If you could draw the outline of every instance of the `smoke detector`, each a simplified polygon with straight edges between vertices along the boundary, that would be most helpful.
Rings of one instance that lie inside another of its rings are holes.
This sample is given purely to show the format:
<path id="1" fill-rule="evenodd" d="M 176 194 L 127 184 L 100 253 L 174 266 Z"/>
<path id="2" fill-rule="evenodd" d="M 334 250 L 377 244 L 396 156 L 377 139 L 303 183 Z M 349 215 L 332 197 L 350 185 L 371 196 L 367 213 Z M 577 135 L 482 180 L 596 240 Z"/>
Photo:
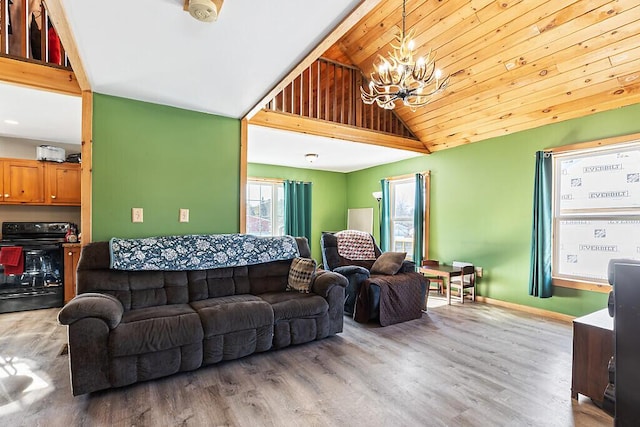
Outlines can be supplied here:
<path id="1" fill-rule="evenodd" d="M 211 22 L 216 21 L 223 2 L 223 0 L 185 0 L 185 9 L 189 12 L 191 16 L 200 21 L 205 22 Z"/>

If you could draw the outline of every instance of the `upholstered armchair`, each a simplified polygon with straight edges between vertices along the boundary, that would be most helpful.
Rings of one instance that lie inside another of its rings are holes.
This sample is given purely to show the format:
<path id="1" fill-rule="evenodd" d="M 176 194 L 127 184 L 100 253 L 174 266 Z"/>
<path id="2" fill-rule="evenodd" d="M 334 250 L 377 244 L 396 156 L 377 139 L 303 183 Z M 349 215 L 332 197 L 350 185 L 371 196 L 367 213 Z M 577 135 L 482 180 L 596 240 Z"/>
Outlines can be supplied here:
<path id="1" fill-rule="evenodd" d="M 425 296 L 428 280 L 421 275 L 415 272 L 415 262 L 403 260 L 398 271 L 389 275 L 370 273 L 376 261 L 382 254 L 373 237 L 369 235 L 373 244 L 373 259 L 351 259 L 342 255 L 338 249 L 338 238 L 334 232 L 324 232 L 321 237 L 321 248 L 323 259 L 324 269 L 338 273 L 346 277 L 348 282 L 345 294 L 344 313 L 353 316 L 356 310 L 356 303 L 366 304 L 370 320 L 379 318 L 380 297 L 381 293 L 380 280 L 389 281 L 406 285 L 410 282 L 418 283 L 419 289 L 420 308 L 426 308 Z M 362 298 L 361 288 L 364 284 L 367 288 L 366 297 Z"/>
<path id="2" fill-rule="evenodd" d="M 321 237 L 321 250 L 323 258 L 324 269 L 338 273 L 346 277 L 348 281 L 348 285 L 345 291 L 345 295 L 344 312 L 352 316 L 353 314 L 356 298 L 356 292 L 362 282 L 370 277 L 370 269 L 376 258 L 369 260 L 351 260 L 341 256 L 338 251 L 337 242 L 337 238 L 334 233 L 324 232 Z M 375 257 L 380 256 L 381 252 L 378 246 L 374 244 Z"/>

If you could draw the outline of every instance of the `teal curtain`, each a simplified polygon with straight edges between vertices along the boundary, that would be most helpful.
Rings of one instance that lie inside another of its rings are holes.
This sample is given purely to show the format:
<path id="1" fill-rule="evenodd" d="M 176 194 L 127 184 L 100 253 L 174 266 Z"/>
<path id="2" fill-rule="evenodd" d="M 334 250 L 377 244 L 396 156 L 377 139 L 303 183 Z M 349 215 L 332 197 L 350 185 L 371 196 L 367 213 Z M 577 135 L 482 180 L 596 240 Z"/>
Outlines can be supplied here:
<path id="1" fill-rule="evenodd" d="M 383 252 L 390 251 L 390 198 L 389 181 L 384 178 L 381 182 L 382 193 L 381 208 L 380 240 L 380 247 Z"/>
<path id="2" fill-rule="evenodd" d="M 292 181 L 284 181 L 284 216 L 285 234 L 297 237 L 305 236 L 310 243 L 311 241 L 311 183 L 298 182 Z"/>
<path id="3" fill-rule="evenodd" d="M 529 295 L 545 298 L 552 296 L 552 178 L 552 169 L 553 165 L 551 153 L 539 151 L 536 156 L 533 210 L 533 218 L 530 275 L 529 280 Z"/>
<path id="4" fill-rule="evenodd" d="M 414 225 L 413 260 L 417 267 L 421 265 L 423 254 L 424 226 L 424 212 L 425 208 L 424 191 L 424 176 L 419 173 L 415 175 L 415 188 L 414 211 Z"/>

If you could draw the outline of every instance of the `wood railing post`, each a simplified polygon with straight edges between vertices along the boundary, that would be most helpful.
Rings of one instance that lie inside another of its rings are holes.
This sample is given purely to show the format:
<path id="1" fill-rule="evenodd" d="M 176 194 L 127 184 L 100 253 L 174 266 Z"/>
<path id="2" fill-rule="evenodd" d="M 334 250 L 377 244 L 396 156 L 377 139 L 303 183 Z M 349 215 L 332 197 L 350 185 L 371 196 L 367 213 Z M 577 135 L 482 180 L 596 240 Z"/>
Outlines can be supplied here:
<path id="1" fill-rule="evenodd" d="M 8 26 L 7 11 L 5 7 L 5 0 L 0 0 L 0 53 L 5 54 L 7 53 L 6 49 L 8 32 Z"/>

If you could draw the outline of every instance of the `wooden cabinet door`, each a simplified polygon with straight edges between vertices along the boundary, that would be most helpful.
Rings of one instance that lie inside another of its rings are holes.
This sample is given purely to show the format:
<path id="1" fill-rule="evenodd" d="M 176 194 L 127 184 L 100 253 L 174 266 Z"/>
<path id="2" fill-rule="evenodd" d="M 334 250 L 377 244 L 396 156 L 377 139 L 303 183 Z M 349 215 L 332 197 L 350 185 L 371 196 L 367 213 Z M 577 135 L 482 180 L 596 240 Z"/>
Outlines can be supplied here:
<path id="1" fill-rule="evenodd" d="M 80 244 L 74 245 L 64 246 L 64 281 L 64 302 L 66 303 L 76 296 L 76 272 L 81 250 Z"/>
<path id="2" fill-rule="evenodd" d="M 8 160 L 4 161 L 3 174 L 4 179 L 3 200 L 6 203 L 44 203 L 44 165 L 40 162 L 28 160 Z"/>
<path id="3" fill-rule="evenodd" d="M 0 202 L 4 201 L 4 184 L 3 186 L 4 180 L 4 172 L 3 174 L 4 162 L 2 161 L 0 161 Z"/>
<path id="4" fill-rule="evenodd" d="M 47 163 L 46 169 L 47 173 L 47 203 L 61 205 L 72 205 L 79 206 L 81 202 L 81 164 L 67 163 L 58 164 L 52 163 Z"/>

